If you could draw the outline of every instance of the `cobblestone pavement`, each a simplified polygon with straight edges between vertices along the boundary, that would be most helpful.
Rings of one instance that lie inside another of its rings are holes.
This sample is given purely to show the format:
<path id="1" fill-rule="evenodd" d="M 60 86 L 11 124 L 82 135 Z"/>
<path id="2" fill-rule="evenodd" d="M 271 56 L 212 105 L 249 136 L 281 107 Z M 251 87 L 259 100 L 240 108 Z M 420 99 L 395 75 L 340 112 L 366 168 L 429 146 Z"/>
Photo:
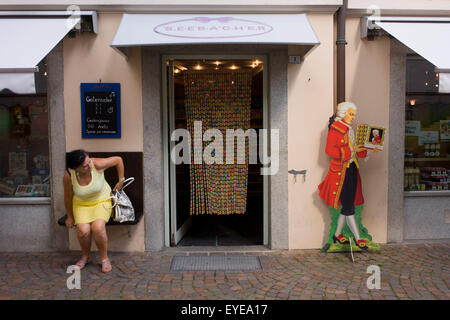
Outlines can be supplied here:
<path id="1" fill-rule="evenodd" d="M 58 253 L 0 253 L 0 299 L 176 299 L 372 299 L 431 299 L 448 300 L 450 296 L 449 288 L 450 276 L 449 243 L 435 243 L 431 244 L 383 245 L 380 253 L 355 253 L 355 263 L 351 262 L 348 253 L 325 254 L 315 250 L 265 251 L 241 252 L 177 252 L 168 250 L 156 253 L 110 253 L 114 271 L 108 274 L 102 274 L 97 253 L 93 254 L 92 261 L 81 272 L 81 289 L 67 290 L 66 282 L 70 274 L 66 273 L 68 265 L 74 264 L 79 256 L 79 252 Z M 251 271 L 171 271 L 170 266 L 173 255 L 200 255 L 212 255 L 259 255 L 263 270 Z M 369 265 L 378 265 L 381 270 L 381 288 L 369 290 L 367 286 L 367 279 L 372 275 L 366 272 Z"/>

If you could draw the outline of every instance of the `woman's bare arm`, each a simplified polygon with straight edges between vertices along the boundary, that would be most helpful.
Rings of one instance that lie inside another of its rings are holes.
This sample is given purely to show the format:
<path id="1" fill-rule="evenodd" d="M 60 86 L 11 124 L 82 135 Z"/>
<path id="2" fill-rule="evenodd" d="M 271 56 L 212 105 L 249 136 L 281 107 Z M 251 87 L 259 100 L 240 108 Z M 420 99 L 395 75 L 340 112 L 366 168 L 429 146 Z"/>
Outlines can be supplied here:
<path id="1" fill-rule="evenodd" d="M 119 156 L 112 156 L 114 157 L 102 158 L 90 158 L 92 159 L 97 170 L 101 173 L 105 170 L 111 167 L 116 167 L 119 181 L 116 185 L 113 190 L 117 190 L 122 188 L 123 184 L 124 172 L 124 166 L 123 159 Z"/>
<path id="2" fill-rule="evenodd" d="M 64 192 L 64 201 L 65 207 L 67 214 L 67 216 L 73 219 L 73 206 L 72 208 L 73 192 L 71 178 L 67 172 L 66 171 L 63 178 Z"/>

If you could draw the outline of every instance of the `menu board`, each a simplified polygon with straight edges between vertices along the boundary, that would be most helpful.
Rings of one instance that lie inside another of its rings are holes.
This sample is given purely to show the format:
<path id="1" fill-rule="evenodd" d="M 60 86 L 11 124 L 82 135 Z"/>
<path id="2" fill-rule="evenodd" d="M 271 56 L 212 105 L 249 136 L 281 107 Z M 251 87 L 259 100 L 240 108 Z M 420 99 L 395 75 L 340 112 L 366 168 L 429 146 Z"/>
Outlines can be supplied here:
<path id="1" fill-rule="evenodd" d="M 81 91 L 82 123 L 82 138 L 120 138 L 121 136 L 120 98 L 120 83 L 81 83 L 80 87 Z"/>

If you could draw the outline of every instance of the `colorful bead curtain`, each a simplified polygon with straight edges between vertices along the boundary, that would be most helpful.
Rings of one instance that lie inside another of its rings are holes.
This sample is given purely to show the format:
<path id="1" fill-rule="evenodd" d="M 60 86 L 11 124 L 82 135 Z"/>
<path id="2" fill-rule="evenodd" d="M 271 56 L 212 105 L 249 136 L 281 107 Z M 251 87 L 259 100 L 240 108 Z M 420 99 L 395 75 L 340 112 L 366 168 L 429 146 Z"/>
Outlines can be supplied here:
<path id="1" fill-rule="evenodd" d="M 221 215 L 236 214 L 242 214 L 246 212 L 247 198 L 248 170 L 248 143 L 246 143 L 245 158 L 245 164 L 237 164 L 237 156 L 232 164 L 226 164 L 226 129 L 241 129 L 245 131 L 250 128 L 251 84 L 252 78 L 251 71 L 246 71 L 196 72 L 186 72 L 184 76 L 185 92 L 185 102 L 187 121 L 187 128 L 191 133 L 193 145 L 203 145 L 202 151 L 211 142 L 193 141 L 200 138 L 194 135 L 194 121 L 202 121 L 202 137 L 207 129 L 219 129 L 223 136 L 223 164 L 208 164 L 204 161 L 200 164 L 191 163 L 190 168 L 190 215 L 209 214 Z M 234 153 L 237 154 L 237 144 L 235 138 L 234 147 Z M 193 148 L 192 155 L 197 151 Z"/>

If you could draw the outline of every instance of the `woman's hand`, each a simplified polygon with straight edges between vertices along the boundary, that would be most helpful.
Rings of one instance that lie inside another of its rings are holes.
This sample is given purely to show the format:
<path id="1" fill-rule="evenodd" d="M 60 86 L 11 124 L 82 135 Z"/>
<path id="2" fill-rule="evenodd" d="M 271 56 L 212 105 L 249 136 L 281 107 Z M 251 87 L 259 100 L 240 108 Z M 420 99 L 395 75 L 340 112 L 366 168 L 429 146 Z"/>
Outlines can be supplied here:
<path id="1" fill-rule="evenodd" d="M 124 182 L 124 180 L 120 180 L 115 186 L 113 190 L 114 191 L 116 191 L 122 189 Z"/>
<path id="2" fill-rule="evenodd" d="M 68 216 L 66 219 L 65 223 L 67 228 L 73 228 L 74 226 L 74 220 L 73 218 Z"/>
<path id="3" fill-rule="evenodd" d="M 381 151 L 377 148 L 372 149 L 370 150 L 372 153 Z"/>

